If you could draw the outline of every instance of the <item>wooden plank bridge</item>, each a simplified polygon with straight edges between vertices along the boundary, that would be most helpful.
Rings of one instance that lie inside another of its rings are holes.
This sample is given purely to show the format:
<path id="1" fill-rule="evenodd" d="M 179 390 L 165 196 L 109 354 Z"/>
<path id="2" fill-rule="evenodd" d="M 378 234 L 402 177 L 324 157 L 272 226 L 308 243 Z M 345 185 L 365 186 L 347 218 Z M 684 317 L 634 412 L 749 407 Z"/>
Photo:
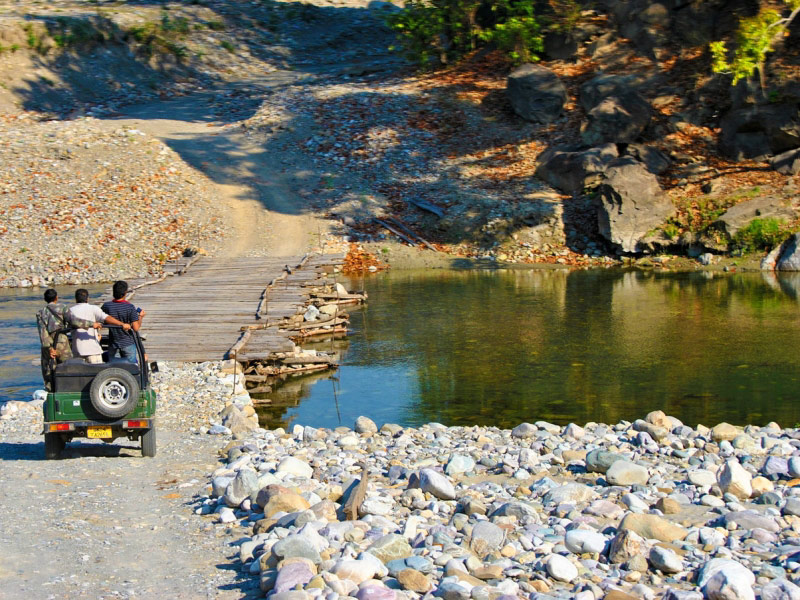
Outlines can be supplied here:
<path id="1" fill-rule="evenodd" d="M 265 257 L 255 258 L 217 259 L 210 258 L 184 259 L 169 266 L 175 275 L 135 285 L 130 300 L 147 312 L 141 329 L 146 335 L 145 347 L 150 360 L 193 362 L 203 362 L 235 356 L 238 360 L 263 359 L 274 353 L 291 353 L 296 347 L 289 337 L 293 333 L 279 328 L 276 324 L 302 311 L 309 298 L 309 289 L 313 286 L 334 283 L 328 276 L 343 260 L 343 255 L 315 255 L 290 259 Z"/>

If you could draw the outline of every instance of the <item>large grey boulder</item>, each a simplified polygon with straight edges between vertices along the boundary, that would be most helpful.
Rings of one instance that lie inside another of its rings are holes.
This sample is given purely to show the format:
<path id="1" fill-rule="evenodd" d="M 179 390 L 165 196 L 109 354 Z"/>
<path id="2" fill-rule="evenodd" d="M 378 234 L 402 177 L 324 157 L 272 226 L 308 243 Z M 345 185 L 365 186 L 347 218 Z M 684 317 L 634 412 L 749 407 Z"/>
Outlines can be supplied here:
<path id="1" fill-rule="evenodd" d="M 655 176 L 647 171 L 643 165 L 632 158 L 626 157 L 615 160 L 605 171 L 603 181 L 598 188 L 600 203 L 598 207 L 598 222 L 600 234 L 613 244 L 620 246 L 624 252 L 635 252 L 639 241 L 651 230 L 658 226 L 675 213 L 675 208 L 661 188 Z"/>
<path id="2" fill-rule="evenodd" d="M 773 157 L 770 161 L 772 168 L 782 174 L 792 176 L 800 173 L 800 148 L 790 150 Z"/>
<path id="3" fill-rule="evenodd" d="M 753 159 L 760 160 L 800 147 L 800 113 L 797 104 L 779 104 L 775 105 L 754 106 L 732 110 L 723 117 L 720 123 L 720 149 L 727 156 L 735 160 Z"/>
<path id="4" fill-rule="evenodd" d="M 606 144 L 585 150 L 580 150 L 573 146 L 555 146 L 547 149 L 538 157 L 536 174 L 552 186 L 567 193 L 573 193 L 598 184 L 602 178 L 602 174 L 610 163 L 618 157 L 618 152 L 615 144 Z"/>
<path id="5" fill-rule="evenodd" d="M 635 75 L 620 75 L 600 73 L 580 86 L 579 93 L 579 102 L 586 112 L 590 111 L 607 97 L 623 95 L 636 91 L 636 87 L 643 82 Z"/>
<path id="6" fill-rule="evenodd" d="M 714 227 L 722 231 L 732 238 L 740 230 L 756 219 L 775 218 L 789 220 L 794 217 L 794 211 L 781 200 L 774 197 L 767 196 L 744 201 L 730 208 L 713 223 Z"/>
<path id="7" fill-rule="evenodd" d="M 781 246 L 781 252 L 777 260 L 776 269 L 780 271 L 800 271 L 800 233 L 796 233 Z"/>
<path id="8" fill-rule="evenodd" d="M 609 142 L 619 143 L 634 142 L 639 138 L 650 123 L 652 110 L 650 105 L 638 92 L 628 92 L 623 94 L 606 97 L 587 113 L 587 121 L 581 126 L 581 136 L 584 143 L 594 145 Z"/>
<path id="9" fill-rule="evenodd" d="M 566 88 L 557 75 L 550 70 L 542 66 L 531 64 L 525 64 L 515 70 L 507 77 L 507 93 L 513 109 L 523 119 L 533 122 L 547 124 L 551 123 L 561 115 L 568 96 Z"/>

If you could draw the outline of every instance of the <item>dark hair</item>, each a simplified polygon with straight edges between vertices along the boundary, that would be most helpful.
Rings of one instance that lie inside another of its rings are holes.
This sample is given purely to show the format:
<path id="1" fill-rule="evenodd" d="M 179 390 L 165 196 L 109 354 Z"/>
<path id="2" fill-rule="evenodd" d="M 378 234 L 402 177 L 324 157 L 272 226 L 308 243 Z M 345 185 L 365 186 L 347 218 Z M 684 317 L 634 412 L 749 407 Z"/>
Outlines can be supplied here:
<path id="1" fill-rule="evenodd" d="M 48 288 L 44 293 L 44 299 L 47 303 L 51 303 L 57 299 L 58 295 L 56 290 L 52 288 Z"/>
<path id="2" fill-rule="evenodd" d="M 119 300 L 123 298 L 126 294 L 128 290 L 128 285 L 126 281 L 118 281 L 113 284 L 112 292 L 114 299 Z"/>
<path id="3" fill-rule="evenodd" d="M 84 303 L 88 302 L 89 295 L 88 290 L 84 289 L 85 288 L 81 288 L 75 291 L 75 299 L 76 303 Z"/>

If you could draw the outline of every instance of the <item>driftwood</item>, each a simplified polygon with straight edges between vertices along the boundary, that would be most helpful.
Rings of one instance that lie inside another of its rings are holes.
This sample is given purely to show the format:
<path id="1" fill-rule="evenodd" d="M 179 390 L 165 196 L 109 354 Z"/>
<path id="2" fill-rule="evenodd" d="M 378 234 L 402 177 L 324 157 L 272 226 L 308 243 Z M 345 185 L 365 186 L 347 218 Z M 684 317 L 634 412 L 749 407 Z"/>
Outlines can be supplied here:
<path id="1" fill-rule="evenodd" d="M 411 199 L 407 201 L 414 205 L 423 210 L 430 212 L 434 214 L 440 218 L 443 218 L 445 214 L 443 210 L 436 206 L 427 202 Z"/>
<path id="2" fill-rule="evenodd" d="M 281 328 L 286 331 L 299 331 L 318 328 L 322 327 L 340 325 L 348 322 L 348 318 L 335 318 L 331 317 L 330 319 L 304 322 L 297 325 Z"/>
<path id="3" fill-rule="evenodd" d="M 327 329 L 319 328 L 321 329 L 303 330 L 293 334 L 289 337 L 294 341 L 296 339 L 301 339 L 309 337 L 322 336 L 336 334 L 342 334 L 346 335 L 348 331 L 346 327 L 332 327 L 334 328 Z"/>
<path id="4" fill-rule="evenodd" d="M 362 471 L 360 480 L 357 486 L 349 496 L 342 510 L 348 520 L 358 520 L 358 512 L 366 496 L 368 481 L 368 474 L 366 465 L 362 464 Z"/>
<path id="5" fill-rule="evenodd" d="M 333 358 L 329 356 L 292 356 L 280 359 L 281 363 L 286 365 L 303 364 L 333 364 Z"/>
<path id="6" fill-rule="evenodd" d="M 404 234 L 399 231 L 394 227 L 387 222 L 383 220 L 377 218 L 373 218 L 373 221 L 379 224 L 392 233 L 413 247 L 417 247 L 417 242 L 416 242 Z"/>
<path id="7" fill-rule="evenodd" d="M 431 244 L 429 242 L 413 231 L 400 221 L 396 218 L 390 217 L 389 220 L 395 225 L 408 234 L 415 238 L 425 246 L 435 252 L 439 251 Z"/>

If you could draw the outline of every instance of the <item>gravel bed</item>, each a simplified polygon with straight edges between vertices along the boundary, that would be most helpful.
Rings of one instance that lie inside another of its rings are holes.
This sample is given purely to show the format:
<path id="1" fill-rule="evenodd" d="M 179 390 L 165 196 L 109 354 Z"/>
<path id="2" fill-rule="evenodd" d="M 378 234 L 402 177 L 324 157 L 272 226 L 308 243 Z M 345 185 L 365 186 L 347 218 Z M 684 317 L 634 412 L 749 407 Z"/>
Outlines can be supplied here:
<path id="1" fill-rule="evenodd" d="M 212 492 L 196 511 L 222 528 L 239 531 L 239 568 L 272 600 L 354 599 L 407 600 L 436 597 L 452 600 L 568 599 L 593 600 L 667 599 L 671 600 L 795 598 L 800 593 L 797 572 L 800 567 L 800 452 L 800 431 L 776 426 L 738 428 L 727 424 L 691 428 L 658 410 L 633 423 L 558 426 L 544 422 L 524 423 L 510 431 L 486 427 L 446 427 L 435 422 L 416 429 L 387 424 L 379 428 L 364 416 L 353 427 L 331 430 L 295 425 L 290 432 L 258 430 L 226 446 L 229 462 L 212 473 Z M 363 472 L 369 474 L 364 499 L 355 519 L 344 510 Z"/>
<path id="2" fill-rule="evenodd" d="M 219 217 L 215 216 L 213 195 L 207 178 L 189 167 L 163 143 L 131 128 L 106 133 L 92 117 L 71 121 L 37 121 L 27 114 L 0 118 L 0 257 L 0 287 L 24 287 L 32 285 L 78 284 L 159 274 L 165 261 L 178 257 L 188 248 L 213 249 L 224 232 Z"/>

